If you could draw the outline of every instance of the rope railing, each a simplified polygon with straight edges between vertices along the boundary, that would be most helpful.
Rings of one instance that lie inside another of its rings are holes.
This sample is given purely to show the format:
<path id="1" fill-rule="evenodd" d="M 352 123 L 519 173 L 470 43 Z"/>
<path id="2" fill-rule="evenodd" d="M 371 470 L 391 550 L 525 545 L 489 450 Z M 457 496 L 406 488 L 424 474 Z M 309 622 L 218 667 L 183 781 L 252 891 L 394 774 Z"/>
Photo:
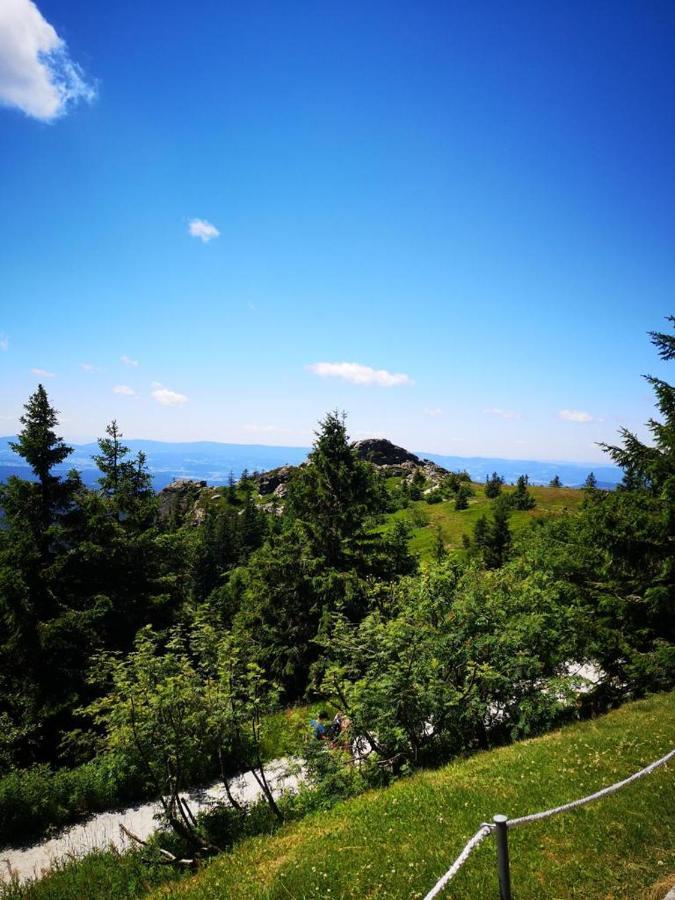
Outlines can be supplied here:
<path id="1" fill-rule="evenodd" d="M 483 823 L 467 843 L 452 865 L 425 896 L 423 900 L 433 900 L 444 890 L 466 862 L 471 854 L 491 833 L 495 832 L 497 843 L 497 858 L 501 900 L 511 900 L 510 876 L 509 867 L 507 833 L 508 829 L 539 821 L 584 805 L 611 794 L 647 775 L 670 760 L 675 756 L 675 748 L 667 754 L 623 780 L 602 789 L 590 795 L 544 811 L 512 819 L 499 815 L 495 816 L 493 823 Z"/>

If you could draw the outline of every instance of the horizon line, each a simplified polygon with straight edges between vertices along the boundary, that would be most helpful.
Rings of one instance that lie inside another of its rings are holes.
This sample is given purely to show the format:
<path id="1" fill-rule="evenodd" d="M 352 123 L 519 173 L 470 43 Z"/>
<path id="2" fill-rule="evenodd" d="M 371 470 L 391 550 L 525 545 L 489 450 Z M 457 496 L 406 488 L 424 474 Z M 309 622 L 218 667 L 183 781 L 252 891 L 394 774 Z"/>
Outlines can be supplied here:
<path id="1" fill-rule="evenodd" d="M 601 467 L 620 471 L 622 468 L 610 462 L 572 459 L 527 457 L 493 456 L 478 454 L 462 454 L 423 450 L 410 450 L 404 447 L 409 452 L 413 453 L 423 459 L 435 456 L 446 457 L 463 460 L 501 460 L 511 462 L 530 462 L 544 464 Z M 137 438 L 124 436 L 123 440 L 130 442 L 155 443 L 169 445 L 178 445 L 213 444 L 219 446 L 246 447 L 266 447 L 272 449 L 287 449 L 311 451 L 311 445 L 252 443 L 210 440 L 171 441 L 153 438 Z M 71 441 L 75 448 L 97 443 L 98 438 L 94 438 L 90 440 Z M 16 435 L 0 435 L 0 440 L 14 440 Z M 383 438 L 363 438 L 359 440 L 377 440 Z"/>

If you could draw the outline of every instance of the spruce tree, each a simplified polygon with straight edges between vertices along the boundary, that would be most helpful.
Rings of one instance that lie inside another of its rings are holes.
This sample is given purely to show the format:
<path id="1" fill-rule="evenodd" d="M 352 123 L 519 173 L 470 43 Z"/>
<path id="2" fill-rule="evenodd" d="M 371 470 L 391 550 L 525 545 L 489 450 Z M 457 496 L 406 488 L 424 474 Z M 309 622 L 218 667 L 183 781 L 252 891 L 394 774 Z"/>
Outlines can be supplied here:
<path id="1" fill-rule="evenodd" d="M 509 497 L 509 501 L 513 509 L 520 510 L 528 510 L 533 509 L 536 505 L 536 501 L 533 496 L 529 493 L 528 488 L 529 480 L 527 475 L 522 475 L 518 477 L 515 490 Z"/>
<path id="2" fill-rule="evenodd" d="M 472 489 L 467 484 L 463 483 L 458 488 L 455 498 L 454 509 L 458 511 L 467 509 L 469 505 L 468 500 L 473 494 Z"/>
<path id="3" fill-rule="evenodd" d="M 349 442 L 344 415 L 336 411 L 328 414 L 320 423 L 313 449 L 308 458 L 307 464 L 299 469 L 290 483 L 287 501 L 287 512 L 301 522 L 315 554 L 325 559 L 328 566 L 343 570 L 351 565 L 354 557 L 367 542 L 367 524 L 372 517 L 383 510 L 385 500 L 370 463 L 359 459 Z"/>
<path id="4" fill-rule="evenodd" d="M 500 495 L 504 481 L 495 471 L 490 477 L 486 476 L 485 490 L 485 496 L 489 499 L 494 499 Z"/>
<path id="5" fill-rule="evenodd" d="M 549 482 L 549 486 L 555 488 L 560 488 L 562 487 L 562 483 L 560 477 L 556 474 L 553 479 Z"/>
<path id="6" fill-rule="evenodd" d="M 117 493 L 120 483 L 123 461 L 129 452 L 129 448 L 122 444 L 121 440 L 123 436 L 115 419 L 106 428 L 107 437 L 98 439 L 100 453 L 93 458 L 102 474 L 99 483 L 104 494 L 108 496 L 113 496 Z"/>
<path id="7" fill-rule="evenodd" d="M 597 487 L 597 480 L 592 470 L 588 475 L 584 483 L 583 488 L 587 490 L 595 490 Z"/>
<path id="8" fill-rule="evenodd" d="M 648 375 L 644 378 L 652 387 L 656 396 L 656 405 L 662 417 L 661 422 L 651 417 L 647 423 L 653 439 L 652 445 L 645 445 L 636 435 L 626 428 L 621 428 L 622 446 L 600 443 L 600 447 L 609 453 L 614 462 L 624 469 L 629 485 L 643 484 L 650 492 L 667 500 L 675 507 L 675 387 L 662 379 Z M 662 360 L 671 362 L 675 357 L 675 335 L 658 332 L 650 332 L 651 340 Z M 675 316 L 670 315 L 666 319 L 675 327 Z"/>
<path id="9" fill-rule="evenodd" d="M 25 413 L 19 418 L 23 426 L 16 442 L 10 442 L 11 448 L 27 462 L 38 480 L 40 487 L 41 520 L 43 529 L 48 528 L 54 508 L 60 501 L 59 478 L 52 474 L 52 469 L 66 459 L 72 452 L 72 448 L 66 445 L 61 437 L 57 435 L 54 429 L 58 422 L 58 412 L 50 404 L 47 393 L 43 385 L 39 384 L 37 389 L 24 406 Z"/>

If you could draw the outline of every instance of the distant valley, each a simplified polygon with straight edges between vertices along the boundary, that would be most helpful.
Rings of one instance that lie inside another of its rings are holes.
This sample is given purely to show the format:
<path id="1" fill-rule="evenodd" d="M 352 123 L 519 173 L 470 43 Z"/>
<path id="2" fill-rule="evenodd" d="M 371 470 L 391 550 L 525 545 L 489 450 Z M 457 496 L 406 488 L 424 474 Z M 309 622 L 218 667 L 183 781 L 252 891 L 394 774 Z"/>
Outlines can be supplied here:
<path id="1" fill-rule="evenodd" d="M 248 444 L 233 444 L 214 442 L 164 442 L 151 440 L 136 439 L 125 441 L 133 452 L 145 451 L 155 490 L 160 490 L 178 478 L 204 480 L 213 485 L 221 485 L 227 482 L 230 472 L 237 479 L 246 468 L 249 472 L 266 471 L 282 465 L 297 465 L 306 458 L 310 448 Z M 600 487 L 613 488 L 622 478 L 622 471 L 615 466 L 583 463 L 452 456 L 414 450 L 421 457 L 429 459 L 450 470 L 467 470 L 473 481 L 481 481 L 494 470 L 509 482 L 514 482 L 520 474 L 527 474 L 532 484 L 546 484 L 557 474 L 565 485 L 574 487 L 582 485 L 590 471 L 594 472 Z M 99 452 L 96 442 L 73 445 L 74 451 L 65 464 L 54 469 L 62 474 L 72 468 L 79 469 L 86 484 L 93 485 L 100 476 L 92 457 Z M 15 437 L 0 437 L 0 481 L 4 481 L 13 473 L 27 478 L 28 470 L 22 459 L 12 452 L 10 443 Z"/>

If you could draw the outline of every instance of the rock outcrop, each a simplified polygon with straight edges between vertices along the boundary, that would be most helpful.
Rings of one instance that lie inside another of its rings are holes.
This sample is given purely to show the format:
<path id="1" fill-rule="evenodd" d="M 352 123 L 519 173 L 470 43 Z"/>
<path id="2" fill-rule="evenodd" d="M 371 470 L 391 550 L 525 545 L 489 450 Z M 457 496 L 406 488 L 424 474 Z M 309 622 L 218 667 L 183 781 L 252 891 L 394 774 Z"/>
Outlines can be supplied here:
<path id="1" fill-rule="evenodd" d="M 217 489 L 208 486 L 205 480 L 195 480 L 184 478 L 179 478 L 161 490 L 158 495 L 158 514 L 160 521 L 166 521 L 172 518 L 181 523 L 201 524 L 206 514 L 205 501 L 217 496 Z"/>
<path id="2" fill-rule="evenodd" d="M 421 464 L 419 457 L 383 438 L 374 438 L 354 442 L 352 446 L 356 451 L 359 458 L 367 460 L 378 466 L 385 466 L 400 465 L 404 463 Z"/>
<path id="3" fill-rule="evenodd" d="M 384 438 L 373 438 L 355 442 L 353 446 L 359 458 L 370 462 L 380 470 L 385 477 L 399 477 L 410 483 L 419 471 L 428 484 L 427 491 L 435 490 L 449 471 L 427 459 L 423 459 Z M 209 486 L 206 481 L 179 478 L 160 491 L 158 495 L 160 521 L 172 520 L 182 524 L 201 525 L 212 502 L 223 502 L 224 488 Z M 299 466 L 285 465 L 250 477 L 263 502 L 258 502 L 260 508 L 272 513 L 281 514 L 289 483 Z"/>
<path id="4" fill-rule="evenodd" d="M 360 458 L 370 461 L 379 468 L 385 470 L 385 475 L 402 477 L 411 482 L 416 471 L 420 470 L 426 479 L 431 482 L 432 486 L 436 485 L 448 474 L 447 470 L 430 460 L 423 459 L 386 439 L 366 439 L 354 443 L 353 446 Z"/>
<path id="5" fill-rule="evenodd" d="M 285 465 L 253 477 L 255 482 L 261 495 L 275 494 L 278 498 L 285 495 L 288 483 L 296 467 Z"/>

